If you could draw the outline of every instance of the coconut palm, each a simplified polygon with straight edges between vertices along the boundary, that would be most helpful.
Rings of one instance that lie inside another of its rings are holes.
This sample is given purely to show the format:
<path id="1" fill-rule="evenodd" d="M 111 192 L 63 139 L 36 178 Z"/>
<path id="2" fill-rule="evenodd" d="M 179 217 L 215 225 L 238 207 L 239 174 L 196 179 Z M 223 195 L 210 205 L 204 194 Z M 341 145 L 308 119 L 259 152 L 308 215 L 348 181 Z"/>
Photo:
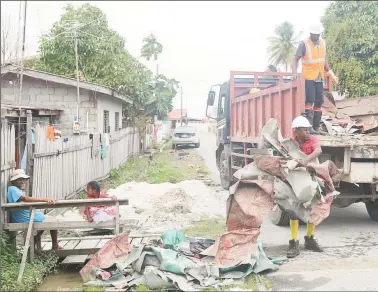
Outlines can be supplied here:
<path id="1" fill-rule="evenodd" d="M 298 45 L 301 32 L 296 36 L 294 35 L 295 33 L 294 26 L 289 22 L 284 22 L 275 28 L 275 36 L 268 38 L 269 43 L 268 50 L 270 57 L 269 59 L 270 63 L 276 66 L 280 65 L 284 66 L 286 73 L 290 67 L 291 68 L 292 61 L 295 53 L 296 47 Z"/>
<path id="2" fill-rule="evenodd" d="M 267 66 L 265 72 L 279 72 L 279 70 L 276 65 L 273 65 L 271 64 Z"/>
<path id="3" fill-rule="evenodd" d="M 158 55 L 162 53 L 163 48 L 162 44 L 158 42 L 156 37 L 154 34 L 150 34 L 150 35 L 144 38 L 143 41 L 143 45 L 141 49 L 141 57 L 143 57 L 147 60 L 149 61 L 152 59 L 157 62 L 158 56 Z M 158 75 L 158 64 L 156 64 L 157 70 L 156 75 Z"/>

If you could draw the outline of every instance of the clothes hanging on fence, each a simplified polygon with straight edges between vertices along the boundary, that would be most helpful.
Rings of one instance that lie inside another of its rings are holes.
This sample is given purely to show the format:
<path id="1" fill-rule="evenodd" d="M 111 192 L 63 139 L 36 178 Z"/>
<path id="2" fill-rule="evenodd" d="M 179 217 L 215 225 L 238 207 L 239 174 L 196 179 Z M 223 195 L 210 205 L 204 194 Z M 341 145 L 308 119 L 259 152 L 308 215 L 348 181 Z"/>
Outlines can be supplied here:
<path id="1" fill-rule="evenodd" d="M 106 158 L 107 150 L 105 138 L 105 134 L 101 134 L 101 158 L 104 159 Z"/>
<path id="2" fill-rule="evenodd" d="M 98 156 L 101 145 L 100 144 L 100 134 L 91 134 L 92 144 L 91 153 L 91 157 L 93 158 Z"/>
<path id="3" fill-rule="evenodd" d="M 23 169 L 26 173 L 26 167 L 27 153 L 28 139 L 26 139 L 26 142 L 24 151 L 23 156 L 21 162 L 21 169 Z M 30 128 L 32 129 L 32 143 L 34 146 L 35 142 L 35 137 L 34 135 L 35 129 L 34 127 Z"/>
<path id="4" fill-rule="evenodd" d="M 47 138 L 51 141 L 55 141 L 55 136 L 54 127 L 50 125 L 48 125 L 47 128 Z"/>

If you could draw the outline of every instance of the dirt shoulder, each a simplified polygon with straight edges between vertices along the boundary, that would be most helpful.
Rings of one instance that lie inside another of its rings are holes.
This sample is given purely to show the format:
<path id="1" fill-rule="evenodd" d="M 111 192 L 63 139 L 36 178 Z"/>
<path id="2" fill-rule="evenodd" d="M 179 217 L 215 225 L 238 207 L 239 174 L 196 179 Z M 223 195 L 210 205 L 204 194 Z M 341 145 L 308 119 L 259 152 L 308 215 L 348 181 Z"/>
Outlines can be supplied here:
<path id="1" fill-rule="evenodd" d="M 167 182 L 172 183 L 176 183 L 187 180 L 200 180 L 209 182 L 209 175 L 210 173 L 199 153 L 193 148 L 188 148 L 176 150 L 171 150 L 171 144 L 169 141 L 161 150 L 154 150 L 158 152 L 154 154 L 147 154 L 131 158 L 123 165 L 118 169 L 111 172 L 109 179 L 102 184 L 108 188 L 115 188 L 127 182 L 135 181 L 136 182 L 146 182 L 152 184 L 158 184 Z"/>

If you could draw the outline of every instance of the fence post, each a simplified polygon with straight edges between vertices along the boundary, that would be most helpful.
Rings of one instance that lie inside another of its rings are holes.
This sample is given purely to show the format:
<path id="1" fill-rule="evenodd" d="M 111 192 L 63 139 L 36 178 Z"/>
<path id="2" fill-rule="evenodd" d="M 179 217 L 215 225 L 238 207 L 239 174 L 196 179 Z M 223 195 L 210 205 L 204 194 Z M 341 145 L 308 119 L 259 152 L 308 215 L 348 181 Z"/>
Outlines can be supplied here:
<path id="1" fill-rule="evenodd" d="M 26 171 L 30 178 L 28 182 L 27 189 L 27 194 L 28 196 L 32 196 L 33 176 L 33 157 L 32 128 L 32 112 L 31 110 L 27 110 L 27 123 L 26 127 L 27 139 L 27 162 Z"/>

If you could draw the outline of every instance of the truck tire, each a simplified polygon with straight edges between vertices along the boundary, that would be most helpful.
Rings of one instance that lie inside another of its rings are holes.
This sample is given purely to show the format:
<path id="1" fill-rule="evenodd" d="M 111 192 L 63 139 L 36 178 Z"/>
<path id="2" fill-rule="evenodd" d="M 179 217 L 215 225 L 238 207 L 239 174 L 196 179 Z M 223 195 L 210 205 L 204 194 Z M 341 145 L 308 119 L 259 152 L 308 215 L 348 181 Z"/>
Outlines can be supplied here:
<path id="1" fill-rule="evenodd" d="M 370 201 L 365 203 L 367 211 L 370 217 L 373 221 L 378 222 L 378 201 L 373 201 L 375 202 Z"/>
<path id="2" fill-rule="evenodd" d="M 272 223 L 277 226 L 288 226 L 290 222 L 290 218 L 288 213 L 283 210 L 276 204 L 270 212 L 269 216 Z"/>
<path id="3" fill-rule="evenodd" d="M 231 181 L 230 174 L 231 173 L 229 160 L 228 157 L 228 156 L 225 150 L 224 150 L 221 152 L 219 165 L 221 166 L 219 167 L 221 186 L 226 190 L 228 190 L 231 185 Z"/>

